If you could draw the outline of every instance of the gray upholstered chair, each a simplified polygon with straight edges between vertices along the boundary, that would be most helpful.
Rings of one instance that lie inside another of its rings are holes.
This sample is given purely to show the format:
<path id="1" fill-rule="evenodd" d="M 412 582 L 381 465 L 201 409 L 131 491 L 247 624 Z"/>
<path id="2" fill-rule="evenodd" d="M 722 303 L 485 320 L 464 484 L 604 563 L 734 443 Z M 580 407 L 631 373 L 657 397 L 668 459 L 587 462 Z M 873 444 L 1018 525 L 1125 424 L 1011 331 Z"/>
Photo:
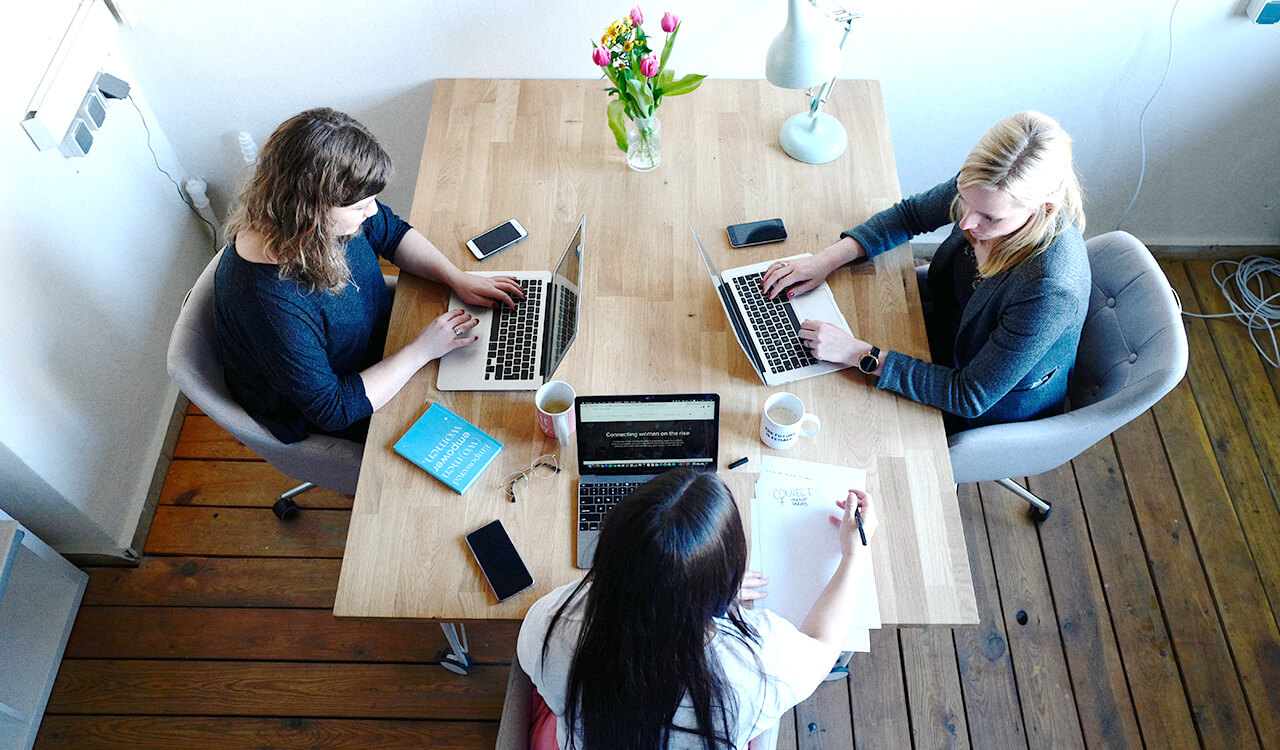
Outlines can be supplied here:
<path id="1" fill-rule="evenodd" d="M 1038 522 L 1048 517 L 1052 506 L 1009 479 L 1043 473 L 1062 465 L 1154 405 L 1184 377 L 1188 360 L 1188 347 L 1179 304 L 1163 272 L 1147 248 L 1129 233 L 1114 231 L 1086 241 L 1093 287 L 1076 361 L 1068 386 L 1068 410 L 1062 414 L 1033 421 L 985 426 L 956 433 L 949 438 L 950 454 L 956 482 L 997 481 L 1029 502 L 1029 515 Z"/>
<path id="2" fill-rule="evenodd" d="M 527 675 L 519 663 L 517 656 L 513 654 L 495 750 L 528 750 L 532 716 L 532 699 L 534 688 L 531 678 Z M 776 725 L 750 741 L 748 750 L 774 750 L 777 745 L 779 730 Z"/>
<path id="3" fill-rule="evenodd" d="M 224 381 L 223 369 L 216 352 L 213 305 L 214 274 L 224 249 L 214 256 L 187 296 L 172 333 L 167 356 L 168 371 L 172 380 L 188 398 L 215 422 L 281 472 L 303 483 L 285 493 L 277 500 L 272 510 L 283 520 L 298 510 L 291 498 L 317 485 L 346 494 L 355 494 L 363 450 L 362 443 L 323 435 L 311 435 L 298 443 L 288 444 L 281 442 L 233 400 Z M 395 278 L 387 277 L 388 288 L 394 291 Z"/>

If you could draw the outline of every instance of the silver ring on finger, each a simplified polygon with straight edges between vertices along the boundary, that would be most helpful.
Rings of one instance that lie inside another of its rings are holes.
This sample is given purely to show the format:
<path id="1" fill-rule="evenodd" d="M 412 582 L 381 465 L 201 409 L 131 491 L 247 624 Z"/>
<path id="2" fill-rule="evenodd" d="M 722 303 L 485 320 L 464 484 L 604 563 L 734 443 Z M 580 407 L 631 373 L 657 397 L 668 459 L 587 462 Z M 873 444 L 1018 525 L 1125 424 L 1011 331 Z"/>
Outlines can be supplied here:
<path id="1" fill-rule="evenodd" d="M 453 330 L 455 337 L 461 335 L 462 331 L 460 326 L 455 326 Z"/>
<path id="2" fill-rule="evenodd" d="M 784 268 L 788 266 L 788 263 L 784 261 L 780 261 L 779 263 L 780 267 Z"/>

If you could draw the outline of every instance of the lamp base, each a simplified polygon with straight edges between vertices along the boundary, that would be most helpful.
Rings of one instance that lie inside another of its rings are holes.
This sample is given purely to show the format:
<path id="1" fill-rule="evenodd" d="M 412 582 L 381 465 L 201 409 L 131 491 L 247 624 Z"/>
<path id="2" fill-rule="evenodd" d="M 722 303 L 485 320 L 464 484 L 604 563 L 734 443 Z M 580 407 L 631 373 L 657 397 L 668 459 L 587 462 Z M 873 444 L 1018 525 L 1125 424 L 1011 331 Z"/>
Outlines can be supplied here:
<path id="1" fill-rule="evenodd" d="M 844 126 L 833 116 L 821 112 L 814 114 L 803 112 L 792 116 L 784 123 L 779 135 L 780 145 L 787 154 L 798 161 L 813 164 L 821 164 L 831 162 L 841 156 L 846 150 L 848 139 Z"/>

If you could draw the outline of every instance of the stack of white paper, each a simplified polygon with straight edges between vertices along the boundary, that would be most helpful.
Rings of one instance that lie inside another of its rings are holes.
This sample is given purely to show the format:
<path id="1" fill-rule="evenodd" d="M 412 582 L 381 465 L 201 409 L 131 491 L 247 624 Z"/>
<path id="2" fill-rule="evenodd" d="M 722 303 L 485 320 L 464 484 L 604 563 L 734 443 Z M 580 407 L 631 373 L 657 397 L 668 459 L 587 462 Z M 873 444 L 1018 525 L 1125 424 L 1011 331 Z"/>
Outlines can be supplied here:
<path id="1" fill-rule="evenodd" d="M 837 531 L 828 516 L 842 514 L 836 502 L 845 498 L 849 489 L 865 489 L 866 474 L 863 470 L 764 455 L 751 512 L 751 569 L 760 571 L 770 580 L 768 597 L 755 602 L 755 607 L 771 609 L 798 627 L 838 566 L 841 554 Z M 854 621 L 843 650 L 865 652 L 870 650 L 870 630 L 882 626 L 872 566 L 864 566 L 865 576 L 859 585 Z"/>

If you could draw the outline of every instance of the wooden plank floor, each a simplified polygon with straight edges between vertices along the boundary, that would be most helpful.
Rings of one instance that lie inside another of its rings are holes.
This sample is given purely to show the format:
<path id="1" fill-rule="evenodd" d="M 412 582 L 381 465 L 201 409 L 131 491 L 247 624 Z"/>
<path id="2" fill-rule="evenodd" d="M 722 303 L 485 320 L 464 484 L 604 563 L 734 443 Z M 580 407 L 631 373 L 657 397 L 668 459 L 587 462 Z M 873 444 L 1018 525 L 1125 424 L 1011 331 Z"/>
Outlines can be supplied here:
<path id="1" fill-rule="evenodd" d="M 962 485 L 960 495 L 981 618 L 980 626 L 960 629 L 887 629 L 874 633 L 872 653 L 854 657 L 851 680 L 825 684 L 786 720 L 780 748 L 1280 748 L 1280 503 L 1280 374 L 1260 360 L 1239 324 L 1187 319 L 1192 359 L 1187 378 L 1156 407 L 1064 467 L 1028 480 L 1056 509 L 1043 527 L 1028 522 L 1023 503 L 997 485 Z M 336 621 L 330 614 L 352 500 L 317 490 L 299 498 L 306 509 L 295 523 L 279 524 L 268 509 L 276 493 L 292 484 L 197 412 L 188 416 L 139 568 L 94 570 L 35 746 L 55 748 L 492 747 L 518 625 L 500 622 L 473 625 L 468 631 L 477 666 L 466 679 L 444 671 L 435 660 L 445 640 L 430 623 Z M 1222 312 L 1226 307 L 1210 277 L 1210 262 L 1164 264 L 1188 311 Z"/>

